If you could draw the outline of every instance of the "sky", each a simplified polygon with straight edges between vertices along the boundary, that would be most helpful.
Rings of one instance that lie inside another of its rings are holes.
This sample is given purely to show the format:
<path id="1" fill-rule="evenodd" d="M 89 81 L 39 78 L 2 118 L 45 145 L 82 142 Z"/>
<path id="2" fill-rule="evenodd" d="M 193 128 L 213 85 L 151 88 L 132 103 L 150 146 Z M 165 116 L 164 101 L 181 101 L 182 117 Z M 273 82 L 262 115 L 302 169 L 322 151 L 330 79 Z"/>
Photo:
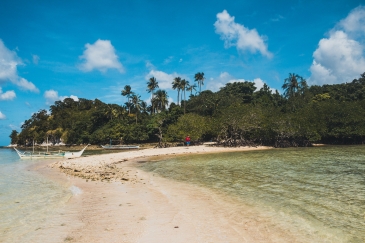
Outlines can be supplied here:
<path id="1" fill-rule="evenodd" d="M 194 75 L 198 72 L 205 72 L 204 90 L 217 91 L 228 82 L 253 81 L 258 89 L 265 83 L 274 90 L 282 91 L 281 86 L 290 73 L 295 73 L 306 79 L 309 85 L 318 85 L 350 82 L 365 72 L 365 0 L 297 1 L 271 0 L 242 1 L 232 0 L 219 1 L 215 0 L 204 1 L 132 0 L 115 1 L 111 0 L 96 1 L 72 0 L 55 1 L 43 0 L 3 0 L 0 4 L 0 145 L 7 145 L 11 142 L 9 136 L 12 130 L 21 131 L 21 125 L 34 113 L 42 109 L 47 109 L 56 101 L 69 97 L 75 99 L 84 98 L 122 105 L 127 101 L 120 93 L 127 84 L 148 103 L 150 97 L 146 83 L 150 77 L 156 77 L 160 87 L 168 92 L 170 102 L 177 102 L 177 92 L 171 89 L 173 78 L 179 76 L 194 84 Z"/>

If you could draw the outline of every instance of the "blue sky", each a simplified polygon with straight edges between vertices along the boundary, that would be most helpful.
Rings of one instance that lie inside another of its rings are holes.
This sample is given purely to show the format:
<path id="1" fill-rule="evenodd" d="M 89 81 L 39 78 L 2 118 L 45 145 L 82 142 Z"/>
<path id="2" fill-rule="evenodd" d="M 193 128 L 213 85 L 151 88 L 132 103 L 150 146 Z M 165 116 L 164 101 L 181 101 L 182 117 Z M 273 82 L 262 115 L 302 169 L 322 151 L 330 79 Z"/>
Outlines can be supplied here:
<path id="1" fill-rule="evenodd" d="M 306 78 L 309 84 L 343 83 L 359 77 L 365 70 L 365 1 L 343 0 L 321 1 L 269 1 L 264 0 L 250 1 L 164 1 L 160 0 L 98 1 L 55 1 L 5 0 L 0 3 L 0 145 L 8 145 L 11 129 L 20 130 L 22 122 L 41 109 L 48 109 L 50 104 L 65 97 L 93 99 L 97 98 L 107 103 L 122 104 L 127 100 L 119 94 L 128 83 L 135 92 L 147 101 L 150 96 L 146 91 L 146 82 L 152 75 L 156 78 L 161 88 L 167 91 L 171 101 L 176 101 L 176 92 L 171 89 L 172 78 L 179 76 L 193 83 L 194 73 L 205 72 L 204 88 L 216 91 L 228 82 L 241 81 L 254 81 L 259 88 L 264 82 L 281 93 L 281 85 L 289 73 L 296 73 Z"/>

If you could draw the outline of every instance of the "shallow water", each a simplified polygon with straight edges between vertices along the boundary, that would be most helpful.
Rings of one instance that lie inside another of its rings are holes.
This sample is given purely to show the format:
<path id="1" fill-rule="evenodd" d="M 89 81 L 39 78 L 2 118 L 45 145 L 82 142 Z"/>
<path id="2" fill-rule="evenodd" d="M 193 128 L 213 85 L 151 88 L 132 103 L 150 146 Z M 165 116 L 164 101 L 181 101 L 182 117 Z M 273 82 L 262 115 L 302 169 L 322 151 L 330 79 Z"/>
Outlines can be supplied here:
<path id="1" fill-rule="evenodd" d="M 278 226 L 296 234 L 303 242 L 365 242 L 365 146 L 331 146 L 325 147 L 280 149 L 190 156 L 176 157 L 162 161 L 142 164 L 143 169 L 157 173 L 162 176 L 192 183 L 211 188 L 238 198 L 245 204 L 257 209 L 274 220 Z"/>
<path id="2" fill-rule="evenodd" d="M 0 242 L 26 242 L 42 228 L 47 220 L 55 214 L 58 208 L 66 203 L 72 195 L 72 191 L 33 172 L 28 170 L 27 167 L 38 162 L 35 160 L 20 160 L 13 149 L 4 148 L 0 148 L 0 238 Z"/>

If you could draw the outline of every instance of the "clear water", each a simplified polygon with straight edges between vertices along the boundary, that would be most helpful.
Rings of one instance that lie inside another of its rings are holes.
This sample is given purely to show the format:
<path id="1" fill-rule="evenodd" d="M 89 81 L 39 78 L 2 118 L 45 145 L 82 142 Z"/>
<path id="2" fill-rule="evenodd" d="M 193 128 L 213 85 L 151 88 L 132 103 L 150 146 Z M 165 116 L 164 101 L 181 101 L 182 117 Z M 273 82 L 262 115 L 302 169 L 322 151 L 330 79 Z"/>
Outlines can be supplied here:
<path id="1" fill-rule="evenodd" d="M 5 148 L 0 148 L 0 238 L 0 242 L 26 242 L 40 229 L 44 227 L 44 223 L 48 218 L 52 217 L 59 207 L 66 202 L 72 196 L 72 192 L 68 189 L 37 174 L 27 169 L 28 166 L 38 162 L 35 160 L 20 160 L 18 156 L 13 149 Z"/>
<path id="2" fill-rule="evenodd" d="M 299 237 L 307 242 L 365 242 L 365 146 L 332 146 L 330 147 L 321 147 L 293 149 L 280 149 L 257 151 L 188 156 L 171 158 L 163 161 L 147 163 L 140 165 L 143 169 L 157 173 L 162 176 L 208 187 L 238 198 L 246 205 L 253 207 L 277 220 L 277 224 L 291 231 L 299 232 Z"/>

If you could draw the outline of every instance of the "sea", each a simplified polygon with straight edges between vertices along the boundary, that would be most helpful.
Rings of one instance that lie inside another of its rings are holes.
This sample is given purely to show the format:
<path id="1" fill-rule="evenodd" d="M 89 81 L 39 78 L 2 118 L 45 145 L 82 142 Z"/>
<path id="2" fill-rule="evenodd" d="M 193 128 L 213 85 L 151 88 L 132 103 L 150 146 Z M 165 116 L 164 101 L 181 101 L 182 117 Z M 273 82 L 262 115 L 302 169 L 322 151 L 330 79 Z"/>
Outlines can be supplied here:
<path id="1" fill-rule="evenodd" d="M 167 178 L 203 186 L 236 199 L 241 203 L 261 213 L 282 228 L 295 233 L 300 242 L 365 242 L 365 146 L 330 146 L 303 148 L 293 148 L 200 155 L 176 157 L 156 162 L 141 164 L 141 168 Z"/>
<path id="2" fill-rule="evenodd" d="M 297 234 L 300 239 L 305 242 L 365 242 L 365 146 L 325 146 L 321 147 L 276 149 L 226 153 L 179 156 L 162 160 L 138 164 L 140 168 L 169 179 L 190 183 L 207 188 L 233 198 L 237 201 L 254 209 L 271 218 L 281 227 Z M 29 166 L 39 162 L 32 160 L 20 160 L 13 149 L 5 148 L 0 148 L 0 242 L 26 242 L 40 232 L 43 227 L 47 227 L 46 223 L 75 193 L 72 188 L 68 188 L 29 169 Z"/>
<path id="3" fill-rule="evenodd" d="M 55 215 L 67 202 L 73 195 L 73 188 L 69 188 L 48 179 L 29 169 L 28 167 L 40 162 L 36 160 L 20 160 L 14 149 L 10 148 L 0 147 L 0 242 L 31 242 L 40 231 L 38 230 L 48 227 L 47 220 Z"/>

